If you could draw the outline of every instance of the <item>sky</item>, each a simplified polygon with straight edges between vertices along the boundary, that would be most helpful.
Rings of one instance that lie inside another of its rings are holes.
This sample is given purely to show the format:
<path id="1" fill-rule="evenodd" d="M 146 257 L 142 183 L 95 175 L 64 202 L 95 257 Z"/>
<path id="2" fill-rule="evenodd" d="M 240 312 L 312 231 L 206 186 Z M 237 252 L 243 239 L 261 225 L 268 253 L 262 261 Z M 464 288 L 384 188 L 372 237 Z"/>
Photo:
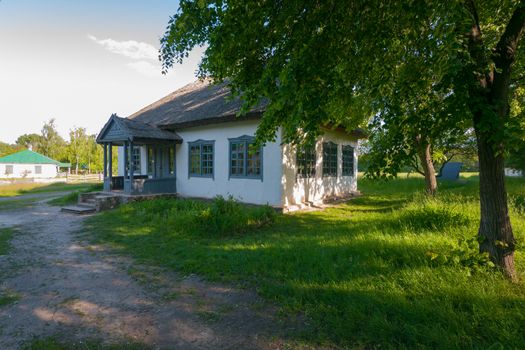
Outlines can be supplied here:
<path id="1" fill-rule="evenodd" d="M 163 34 L 170 15 L 174 14 L 178 7 L 178 1 L 142 0 L 89 0 L 84 1 L 60 0 L 0 0 L 0 141 L 14 143 L 18 136 L 28 133 L 39 133 L 44 123 L 53 118 L 60 134 L 67 139 L 70 130 L 75 127 L 85 127 L 90 134 L 98 133 L 113 112 L 126 117 L 175 90 L 195 80 L 195 74 L 203 49 L 196 48 L 182 65 L 177 66 L 166 75 L 162 75 L 158 57 L 159 40 Z"/>

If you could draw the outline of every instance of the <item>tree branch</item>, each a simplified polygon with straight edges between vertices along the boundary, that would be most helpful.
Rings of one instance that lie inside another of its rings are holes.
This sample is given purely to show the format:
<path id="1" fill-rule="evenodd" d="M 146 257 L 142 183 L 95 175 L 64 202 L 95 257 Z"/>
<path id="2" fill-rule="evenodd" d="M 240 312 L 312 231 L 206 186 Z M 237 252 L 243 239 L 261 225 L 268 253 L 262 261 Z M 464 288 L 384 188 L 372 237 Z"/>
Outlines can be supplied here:
<path id="1" fill-rule="evenodd" d="M 505 30 L 496 46 L 494 60 L 497 66 L 498 61 L 510 65 L 514 61 L 516 49 L 520 38 L 522 35 L 525 28 L 525 0 L 521 0 L 517 6 L 506 27 Z"/>
<path id="2" fill-rule="evenodd" d="M 509 89 L 511 81 L 511 67 L 515 60 L 517 46 L 525 28 L 525 0 L 521 0 L 514 11 L 496 47 L 492 58 L 494 62 L 495 66 L 493 82 L 491 92 L 491 100 L 496 103 L 497 111 L 501 118 L 507 118 L 509 108 L 508 101 Z"/>

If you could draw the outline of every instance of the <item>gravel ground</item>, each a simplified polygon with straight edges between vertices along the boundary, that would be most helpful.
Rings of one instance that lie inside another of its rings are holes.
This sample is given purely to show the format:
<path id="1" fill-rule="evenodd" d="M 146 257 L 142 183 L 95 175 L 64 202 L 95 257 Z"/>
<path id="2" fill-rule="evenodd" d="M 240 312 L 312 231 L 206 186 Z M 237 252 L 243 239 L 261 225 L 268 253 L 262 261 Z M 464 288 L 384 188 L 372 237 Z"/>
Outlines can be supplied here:
<path id="1" fill-rule="evenodd" d="M 276 308 L 263 302 L 255 293 L 204 281 L 195 276 L 181 276 L 161 269 L 134 264 L 131 260 L 114 254 L 107 247 L 90 245 L 83 237 L 82 222 L 85 217 L 60 212 L 60 208 L 49 206 L 37 199 L 49 198 L 47 194 L 43 197 L 36 197 L 34 205 L 17 209 L 0 211 L 0 227 L 14 227 L 16 231 L 8 255 L 0 256 L 0 293 L 14 293 L 21 297 L 17 302 L 0 307 L 0 350 L 17 349 L 32 339 L 53 336 L 75 344 L 89 339 L 111 344 L 139 343 L 157 349 L 273 349 L 288 347 L 284 335 L 292 331 L 276 316 Z"/>

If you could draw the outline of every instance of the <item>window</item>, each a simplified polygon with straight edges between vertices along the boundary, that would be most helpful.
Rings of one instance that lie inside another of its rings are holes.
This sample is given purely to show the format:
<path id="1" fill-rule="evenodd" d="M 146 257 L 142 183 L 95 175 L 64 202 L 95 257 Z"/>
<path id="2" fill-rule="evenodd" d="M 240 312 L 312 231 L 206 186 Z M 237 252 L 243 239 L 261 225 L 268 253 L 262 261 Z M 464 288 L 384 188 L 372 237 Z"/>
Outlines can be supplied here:
<path id="1" fill-rule="evenodd" d="M 323 176 L 337 176 L 337 153 L 338 145 L 332 142 L 324 142 L 323 145 Z"/>
<path id="2" fill-rule="evenodd" d="M 344 145 L 346 146 L 342 146 L 342 175 L 345 176 L 354 176 L 354 149 L 353 147 L 349 145 Z"/>
<path id="3" fill-rule="evenodd" d="M 133 165 L 134 173 L 141 173 L 141 147 L 133 147 L 132 152 L 132 161 Z"/>
<path id="4" fill-rule="evenodd" d="M 301 177 L 315 177 L 316 169 L 316 153 L 315 146 L 304 146 L 297 149 L 296 161 L 297 167 L 297 175 Z"/>
<path id="5" fill-rule="evenodd" d="M 193 142 L 189 142 L 189 176 L 202 177 L 213 177 L 214 171 L 214 141 L 209 141 L 200 140 Z"/>
<path id="6" fill-rule="evenodd" d="M 38 165 L 36 166 L 35 167 L 35 174 L 42 174 L 42 166 Z"/>
<path id="7" fill-rule="evenodd" d="M 13 165 L 6 165 L 5 168 L 5 173 L 6 175 L 10 175 L 13 174 Z"/>
<path id="8" fill-rule="evenodd" d="M 255 147 L 255 138 L 251 136 L 243 136 L 235 139 L 230 139 L 230 160 L 229 173 L 230 177 L 241 177 L 262 179 L 262 147 Z"/>

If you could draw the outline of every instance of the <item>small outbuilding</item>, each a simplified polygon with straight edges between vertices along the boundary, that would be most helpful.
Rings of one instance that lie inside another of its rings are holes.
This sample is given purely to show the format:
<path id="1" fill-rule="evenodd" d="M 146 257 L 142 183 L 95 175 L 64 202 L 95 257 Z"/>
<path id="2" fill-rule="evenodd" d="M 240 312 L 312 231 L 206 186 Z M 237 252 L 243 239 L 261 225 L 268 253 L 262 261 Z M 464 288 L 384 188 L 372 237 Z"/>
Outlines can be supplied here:
<path id="1" fill-rule="evenodd" d="M 31 150 L 24 150 L 0 158 L 0 178 L 50 178 L 54 178 L 58 176 L 60 172 L 60 168 L 70 168 L 70 164 L 60 162 L 33 151 Z"/>

